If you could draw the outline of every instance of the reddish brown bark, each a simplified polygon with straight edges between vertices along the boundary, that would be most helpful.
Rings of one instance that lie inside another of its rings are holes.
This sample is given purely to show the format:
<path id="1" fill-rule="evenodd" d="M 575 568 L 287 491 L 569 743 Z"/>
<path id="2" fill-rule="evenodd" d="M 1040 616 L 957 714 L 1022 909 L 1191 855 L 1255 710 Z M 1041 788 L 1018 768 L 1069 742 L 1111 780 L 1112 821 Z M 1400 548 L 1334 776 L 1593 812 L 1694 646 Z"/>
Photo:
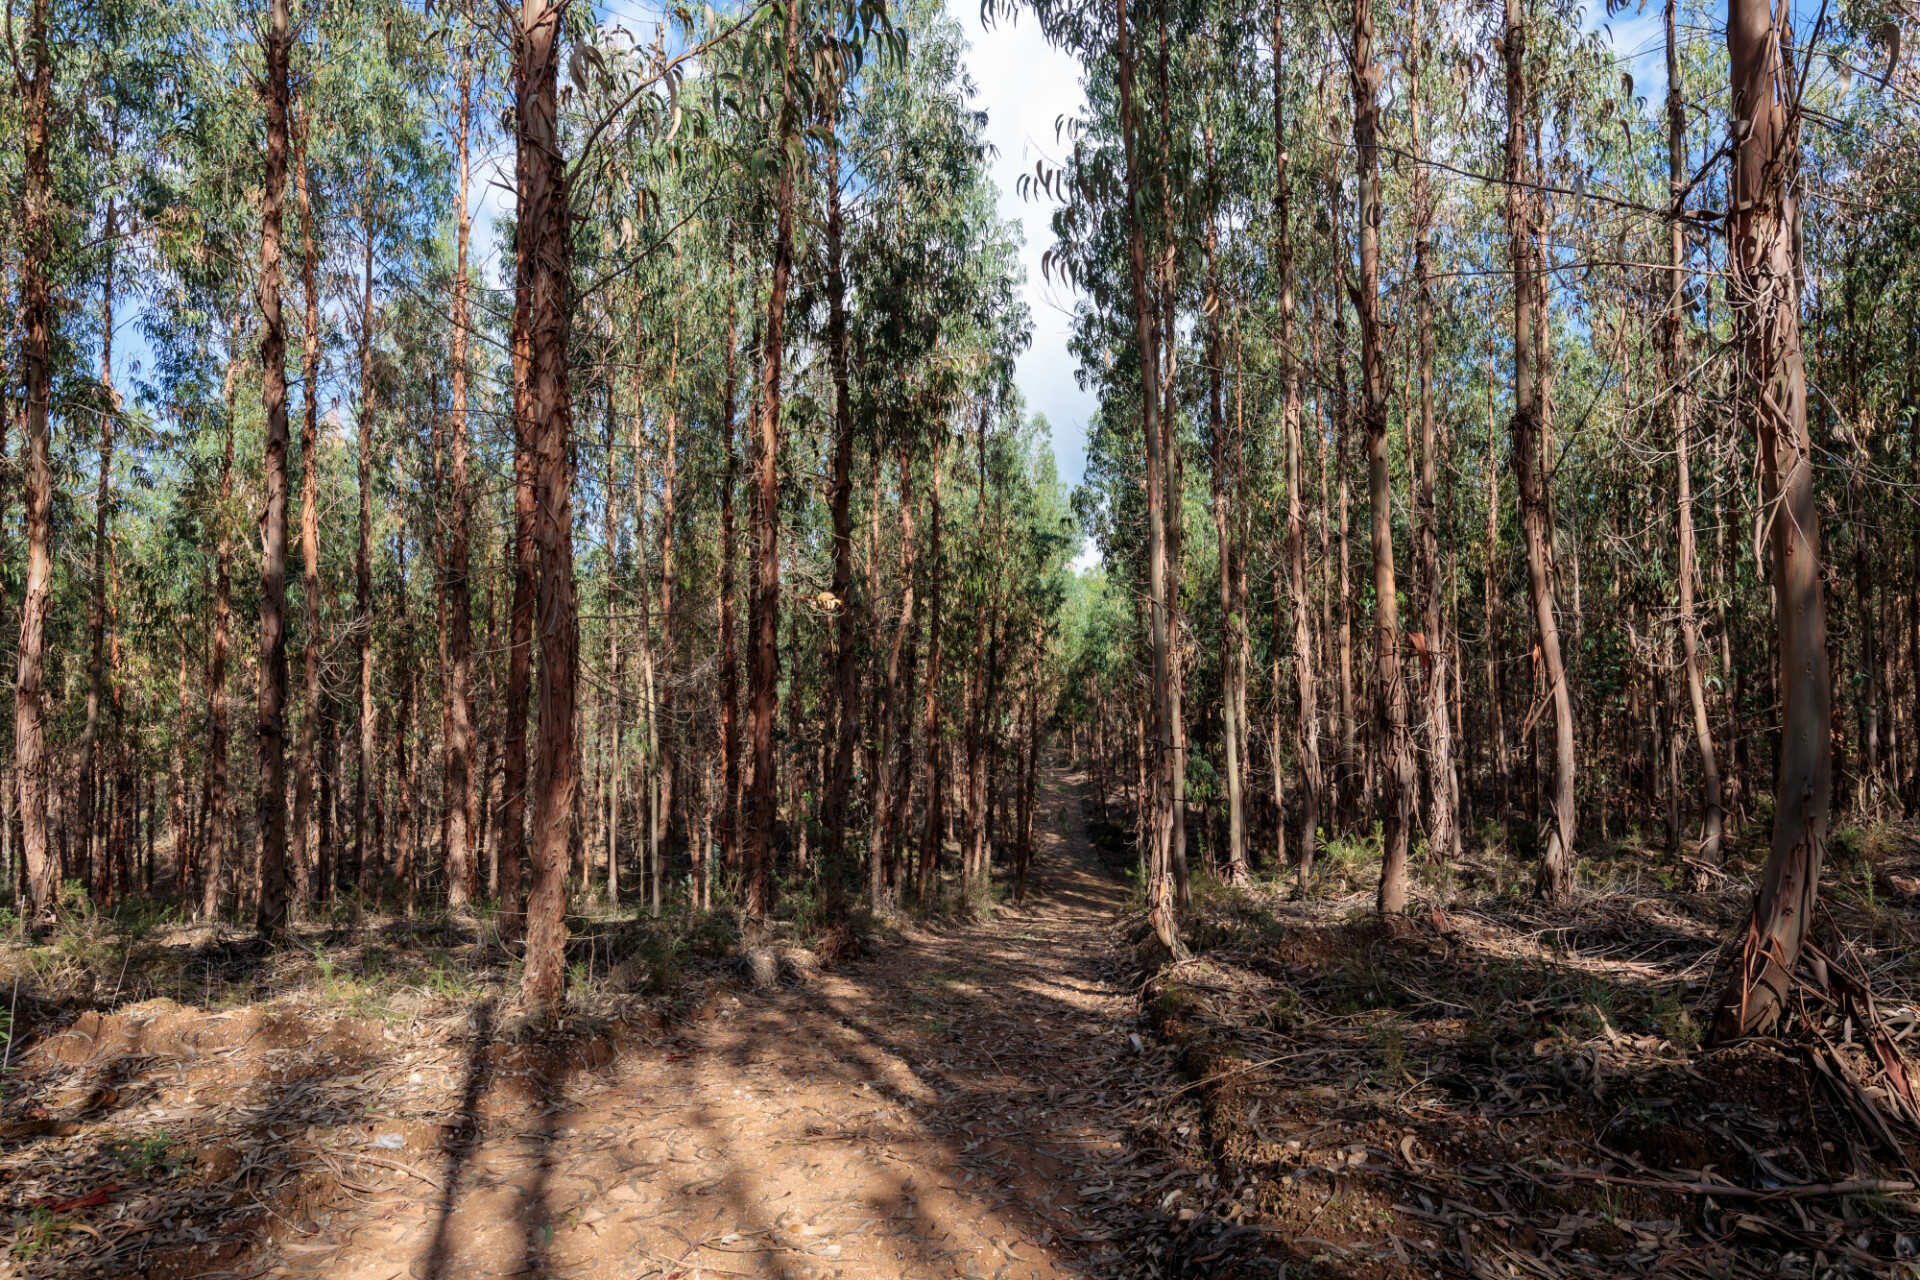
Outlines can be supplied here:
<path id="1" fill-rule="evenodd" d="M 318 395 L 320 342 L 319 327 L 318 252 L 309 182 L 307 145 L 310 137 L 313 106 L 306 102 L 294 138 L 296 191 L 302 218 L 302 288 L 305 307 L 302 360 L 303 414 L 301 443 L 302 477 L 300 532 L 304 618 L 302 725 L 296 751 L 293 813 L 288 858 L 294 884 L 295 911 L 311 902 L 315 878 L 308 851 L 308 830 L 313 806 L 316 762 L 315 747 L 320 710 L 321 646 L 318 502 Z"/>
<path id="2" fill-rule="evenodd" d="M 450 405 L 447 427 L 450 459 L 451 507 L 444 574 L 447 668 L 444 765 L 446 894 L 449 906 L 457 909 L 468 904 L 479 890 L 472 835 L 477 797 L 473 782 L 472 755 L 474 720 L 472 679 L 471 516 L 468 404 L 469 289 L 468 272 L 469 226 L 467 204 L 472 78 L 470 59 L 462 62 L 458 80 L 458 113 L 455 130 L 457 166 L 454 206 L 456 249 L 452 291 Z"/>
<path id="3" fill-rule="evenodd" d="M 652 820 L 650 824 L 650 914 L 656 918 L 662 915 L 665 877 L 664 864 L 671 831 L 677 753 L 661 729 L 671 725 L 673 718 L 672 679 L 656 676 L 656 661 L 649 643 L 647 655 Z M 675 402 L 680 348 L 680 325 L 675 322 L 666 391 L 665 436 L 661 470 L 660 569 L 660 636 L 658 665 L 665 667 L 669 677 L 674 662 L 677 578 L 675 552 L 676 530 L 677 436 L 678 416 Z"/>
<path id="4" fill-rule="evenodd" d="M 718 804 L 719 842 L 723 867 L 731 873 L 739 870 L 738 796 L 740 790 L 738 664 L 735 635 L 736 554 L 735 495 L 739 457 L 735 438 L 737 338 L 734 307 L 730 300 L 727 327 L 722 412 L 725 435 L 725 464 L 721 495 L 720 523 L 719 656 L 721 783 Z"/>
<path id="5" fill-rule="evenodd" d="M 400 893 L 411 913 L 417 870 L 414 854 L 415 829 L 412 736 L 418 669 L 413 659 L 413 627 L 405 602 L 408 598 L 406 543 L 404 529 L 394 533 L 394 563 L 398 580 L 395 592 L 398 604 L 389 653 L 389 670 L 397 674 L 398 692 L 392 714 L 392 767 L 394 771 L 393 845 L 385 860 L 382 879 L 388 880 Z M 376 900 L 380 895 L 380 879 L 373 879 L 368 886 Z"/>
<path id="6" fill-rule="evenodd" d="M 509 609 L 507 672 L 503 738 L 503 786 L 498 836 L 499 896 L 506 928 L 517 934 L 525 931 L 526 888 L 524 870 L 527 846 L 525 813 L 528 790 L 527 730 L 536 585 L 538 568 L 533 529 L 535 516 L 534 467 L 530 431 L 531 327 L 528 278 L 517 262 L 511 339 L 514 460 L 514 521 L 510 545 L 513 588 Z M 522 144 L 516 150 L 516 183 L 519 207 L 525 208 L 528 187 L 528 145 Z M 515 69 L 517 93 L 526 95 L 524 60 Z"/>
<path id="7" fill-rule="evenodd" d="M 104 771 L 97 764 L 98 723 L 105 680 L 105 651 L 107 568 L 112 498 L 112 466 L 116 425 L 122 402 L 112 382 L 111 366 L 114 323 L 115 259 L 112 244 L 117 224 L 116 202 L 110 196 L 106 212 L 107 256 L 103 294 L 101 383 L 105 406 L 101 412 L 88 623 L 90 648 L 86 718 L 80 745 L 79 823 L 89 865 L 98 825 L 95 812 L 96 794 L 105 789 Z M 104 863 L 101 876 L 93 883 L 96 902 L 104 902 L 110 895 Z"/>
<path id="8" fill-rule="evenodd" d="M 169 817 L 175 887 L 184 895 L 191 878 L 191 836 L 189 831 L 187 765 L 189 731 L 189 688 L 190 668 L 186 613 L 182 612 L 175 620 L 178 646 L 174 758 Z"/>
<path id="9" fill-rule="evenodd" d="M 47 758 L 43 734 L 42 668 L 51 583 L 51 478 L 49 448 L 52 307 L 48 278 L 54 251 L 50 138 L 51 63 L 47 32 L 49 0 L 34 0 L 25 33 L 30 70 L 16 85 L 24 118 L 24 197 L 21 227 L 20 285 L 26 467 L 23 488 L 28 547 L 17 657 L 14 764 L 20 816 L 22 865 L 36 923 L 51 912 L 58 871 L 47 841 Z"/>
<path id="10" fill-rule="evenodd" d="M 546 1021 L 557 1016 L 564 996 L 565 882 L 576 787 L 574 737 L 577 617 L 572 548 L 570 435 L 572 426 L 567 344 L 572 301 L 571 250 L 572 220 L 566 163 L 559 151 L 557 79 L 564 0 L 523 0 L 520 19 L 516 125 L 523 189 L 516 240 L 518 282 L 526 293 L 528 367 L 524 429 L 534 462 L 534 542 L 538 557 L 537 632 L 540 645 L 538 761 L 523 997 L 531 1013 Z"/>
<path id="11" fill-rule="evenodd" d="M 285 774 L 287 657 L 286 652 L 286 566 L 290 445 L 285 368 L 286 336 L 282 304 L 283 276 L 283 225 L 289 133 L 289 62 L 291 38 L 288 0 L 270 0 L 265 33 L 267 128 L 258 300 L 263 324 L 261 351 L 265 416 L 264 509 L 261 533 L 260 651 L 258 656 L 257 735 L 259 758 L 258 818 L 260 834 L 259 896 L 256 923 L 261 932 L 275 935 L 284 929 L 288 914 L 286 779 Z"/>
<path id="12" fill-rule="evenodd" d="M 902 596 L 901 609 L 890 644 L 882 691 L 880 747 L 875 762 L 867 873 L 869 900 L 877 909 L 889 904 L 888 842 L 892 827 L 895 788 L 893 761 L 902 712 L 909 695 L 902 687 L 903 658 L 911 664 L 911 647 L 907 641 L 914 624 L 915 521 L 911 461 L 903 449 L 898 456 Z"/>
<path id="13" fill-rule="evenodd" d="M 942 846 L 946 773 L 942 721 L 944 702 L 940 696 L 943 567 L 941 495 L 945 445 L 944 437 L 934 450 L 928 521 L 928 642 L 925 687 L 924 735 L 927 796 L 920 842 L 917 891 L 920 902 L 926 904 L 935 882 Z"/>
<path id="14" fill-rule="evenodd" d="M 380 802 L 376 789 L 377 726 L 373 692 L 372 613 L 372 465 L 375 408 L 373 279 L 372 178 L 370 161 L 361 211 L 364 225 L 362 316 L 359 357 L 360 371 L 360 399 L 358 437 L 358 538 L 355 565 L 355 605 L 354 628 L 358 654 L 358 766 L 355 792 L 354 879 L 364 893 L 365 877 L 375 855 L 369 820 L 377 821 Z"/>
<path id="15" fill-rule="evenodd" d="M 608 757 L 604 816 L 605 888 L 609 904 L 619 902 L 619 835 L 622 812 L 622 763 L 621 742 L 624 687 L 618 618 L 620 589 L 619 548 L 620 517 L 612 387 L 607 390 L 603 430 L 605 473 L 603 508 L 603 537 L 607 567 L 605 580 L 607 688 L 602 694 L 601 703 Z M 636 396 L 634 460 L 636 476 L 640 469 L 637 431 L 639 416 Z M 639 524 L 643 536 L 644 518 Z"/>
<path id="16" fill-rule="evenodd" d="M 776 203 L 776 234 L 767 311 L 754 515 L 756 536 L 755 605 L 748 669 L 753 771 L 745 853 L 745 910 L 752 929 L 762 927 L 770 908 L 776 794 L 773 737 L 778 700 L 779 659 L 777 646 L 780 585 L 778 550 L 779 467 L 785 310 L 793 257 L 794 178 L 785 143 L 798 131 L 801 106 L 794 87 L 799 36 L 800 0 L 788 0 L 786 7 Z"/>
<path id="17" fill-rule="evenodd" d="M 1039 690 L 1035 688 L 1030 690 L 1025 701 L 1026 731 L 1016 737 L 1017 789 L 1015 807 L 1015 841 L 1014 894 L 1016 902 L 1024 902 L 1033 850 L 1033 818 L 1035 806 L 1035 776 L 1038 756 L 1041 749 L 1041 728 L 1038 714 Z"/>
<path id="18" fill-rule="evenodd" d="M 827 254 L 829 313 L 828 353 L 834 390 L 833 480 L 830 501 L 833 541 L 832 593 L 836 603 L 835 672 L 832 688 L 833 732 L 830 769 L 820 812 L 825 834 L 824 864 L 828 915 L 837 918 L 846 912 L 845 855 L 848 797 L 852 775 L 853 751 L 860 731 L 857 653 L 852 593 L 851 506 L 854 431 L 848 371 L 848 349 L 839 148 L 836 143 L 829 146 L 827 176 Z"/>
<path id="19" fill-rule="evenodd" d="M 205 764 L 203 806 L 205 815 L 200 914 L 205 919 L 217 917 L 223 888 L 227 816 L 227 778 L 229 766 L 229 704 L 226 685 L 231 636 L 231 569 L 233 549 L 228 508 L 232 501 L 234 438 L 234 392 L 239 362 L 237 356 L 230 361 L 226 379 L 225 438 L 214 517 L 216 532 L 216 556 L 213 623 L 207 678 L 208 740 Z M 234 342 L 237 347 L 239 314 L 234 315 Z"/>

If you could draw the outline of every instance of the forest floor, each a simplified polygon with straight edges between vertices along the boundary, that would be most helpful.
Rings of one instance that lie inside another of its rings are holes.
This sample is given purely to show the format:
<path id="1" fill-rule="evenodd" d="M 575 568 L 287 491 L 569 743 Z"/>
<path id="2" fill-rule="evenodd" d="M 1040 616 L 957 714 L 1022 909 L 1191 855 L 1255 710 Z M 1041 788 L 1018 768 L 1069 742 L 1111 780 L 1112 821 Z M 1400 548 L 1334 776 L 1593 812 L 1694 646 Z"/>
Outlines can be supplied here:
<path id="1" fill-rule="evenodd" d="M 301 946 L 268 954 L 241 935 L 159 926 L 0 948 L 16 1028 L 0 1103 L 0 1207 L 11 1219 L 0 1275 L 425 1280 L 520 1277 L 1053 1280 L 1057 1277 L 1402 1280 L 1421 1277 L 1920 1275 L 1920 1197 L 1902 1144 L 1912 1139 L 1850 1020 L 1814 1020 L 1826 1035 L 1703 1051 L 1698 1030 L 1757 866 L 1736 856 L 1710 893 L 1687 891 L 1683 864 L 1628 842 L 1589 852 L 1575 904 L 1547 912 L 1524 893 L 1524 859 L 1491 846 L 1419 874 L 1417 912 L 1387 923 L 1372 917 L 1368 849 L 1336 845 L 1305 899 L 1277 878 L 1235 890 L 1199 877 L 1187 961 L 1156 957 L 1140 923 L 1117 828 L 1089 818 L 1084 779 L 1054 766 L 1043 788 L 1034 892 L 972 921 L 902 924 L 845 964 L 823 967 L 791 948 L 780 987 L 756 992 L 712 936 L 682 937 L 671 976 L 643 922 L 580 926 L 572 1016 L 563 1036 L 536 1038 L 512 1017 L 510 953 L 480 927 L 373 918 L 312 926 Z M 1893 831 L 1836 835 L 1823 942 L 1872 977 L 1884 1025 L 1920 1029 L 1920 843 Z"/>
<path id="2" fill-rule="evenodd" d="M 1009 1280 L 1140 1274 L 1152 1266 L 1135 1203 L 1206 1174 L 1172 1055 L 1139 1036 L 1137 983 L 1117 933 L 1127 890 L 1100 869 L 1081 831 L 1077 781 L 1053 769 L 1042 796 L 1035 884 L 1025 907 L 1000 904 L 985 921 L 908 927 L 870 956 L 757 993 L 730 976 L 690 981 L 671 1019 L 656 999 L 604 996 L 578 1016 L 565 1039 L 539 1043 L 514 1025 L 494 995 L 439 1000 L 420 1010 L 389 997 L 352 1016 L 363 989 L 219 972 L 245 1002 L 224 1011 L 161 997 L 78 1014 L 26 1051 L 11 1084 L 0 1136 L 0 1187 L 13 1210 L 13 1241 L 0 1273 L 228 1278 L 283 1276 L 432 1280 L 480 1276 L 927 1277 Z M 328 961 L 324 937 L 314 949 L 333 972 L 354 968 L 347 954 Z"/>
<path id="3" fill-rule="evenodd" d="M 1792 1015 L 1774 1036 L 1715 1050 L 1700 1045 L 1715 995 L 1725 988 L 1765 848 L 1765 831 L 1750 829 L 1706 891 L 1687 888 L 1691 868 L 1665 851 L 1625 841 L 1586 851 L 1574 902 L 1548 909 L 1527 892 L 1525 862 L 1484 846 L 1448 866 L 1421 865 L 1414 912 L 1386 921 L 1372 913 L 1378 849 L 1336 844 L 1304 900 L 1283 882 L 1232 890 L 1209 882 L 1187 920 L 1195 955 L 1155 967 L 1144 998 L 1161 1040 L 1177 1049 L 1204 1109 L 1206 1149 L 1225 1191 L 1199 1207 L 1216 1220 L 1256 1228 L 1230 1242 L 1249 1255 L 1288 1255 L 1348 1276 L 1594 1277 L 1920 1276 L 1920 1117 L 1875 1056 L 1874 1035 L 1891 1059 L 1920 1023 L 1920 844 L 1909 829 L 1835 830 L 1816 935 L 1834 970 L 1795 989 Z M 1871 1006 L 1842 1003 L 1840 970 L 1860 976 L 1875 996 Z M 1250 1260 L 1208 1273 L 1234 1277 L 1272 1274 Z"/>

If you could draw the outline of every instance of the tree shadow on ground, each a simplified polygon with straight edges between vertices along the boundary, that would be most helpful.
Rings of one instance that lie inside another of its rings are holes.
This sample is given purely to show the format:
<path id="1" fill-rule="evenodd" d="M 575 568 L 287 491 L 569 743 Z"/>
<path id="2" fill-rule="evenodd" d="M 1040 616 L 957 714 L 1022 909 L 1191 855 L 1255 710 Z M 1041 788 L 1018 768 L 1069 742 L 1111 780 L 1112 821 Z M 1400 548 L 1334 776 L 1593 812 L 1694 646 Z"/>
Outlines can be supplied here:
<path id="1" fill-rule="evenodd" d="M 60 1214 L 65 1226 L 26 1274 L 253 1276 L 280 1266 L 288 1276 L 461 1280 L 480 1275 L 575 1275 L 687 1270 L 746 1276 L 860 1274 L 896 1277 L 1117 1275 L 1108 1206 L 1073 1190 L 1126 1134 L 1106 1109 L 1121 1089 L 1164 1070 L 1132 1052 L 1114 1020 L 1127 999 L 1112 983 L 1101 931 L 1121 892 L 1078 865 L 1045 867 L 1049 894 L 1039 908 L 960 927 L 770 994 L 740 993 L 731 1019 L 712 1008 L 669 1037 L 651 1023 L 631 1035 L 587 1002 L 565 1035 L 533 1037 L 483 998 L 413 1042 L 379 1023 L 306 1021 L 264 1008 L 218 1014 L 177 1008 L 149 1033 L 70 1066 L 72 1080 L 147 1079 L 155 1092 L 121 1099 L 117 1132 L 168 1135 L 198 1155 L 192 1172 Z M 61 1183 L 14 1180 L 14 1197 L 88 1190 L 78 1173 Z M 96 1134 L 60 1149 L 103 1168 L 113 1140 Z M 1098 1078 L 1107 1092 L 1080 1105 L 1066 1099 Z M 413 1100 L 392 1105 L 414 1064 Z M 163 1101 L 164 1119 L 141 1109 Z"/>
<path id="2" fill-rule="evenodd" d="M 1785 1274 L 1844 1235 L 1866 1272 L 1897 1262 L 1900 1236 L 1920 1226 L 1910 1211 L 1867 1210 L 1843 1196 L 1755 1199 L 1772 1189 L 1873 1183 L 1883 1172 L 1873 1141 L 1789 1047 L 1759 1043 L 1700 1053 L 1701 1005 L 1714 994 L 1721 939 L 1699 922 L 1719 909 L 1663 894 L 1588 896 L 1565 908 L 1493 900 L 1393 921 L 1351 917 L 1342 902 L 1294 902 L 1259 893 L 1212 901 L 1195 931 L 1205 943 L 1192 965 L 1162 972 L 1149 987 L 1149 1011 L 1190 1074 L 1220 1186 L 1185 1232 L 1186 1275 L 1265 1276 L 1273 1263 L 1393 1272 L 1414 1267 L 1595 1277 L 1699 1266 L 1713 1274 Z M 1715 1202 L 1680 1185 L 1710 1177 L 1734 1186 Z"/>
<path id="3" fill-rule="evenodd" d="M 425 1255 L 422 1280 L 447 1280 L 451 1257 L 450 1229 L 453 1212 L 461 1197 L 463 1176 L 482 1135 L 481 1105 L 491 1083 L 495 1003 L 490 999 L 484 999 L 475 1007 L 474 1028 L 468 1045 L 465 1075 L 458 1111 L 443 1137 L 444 1155 L 441 1172 L 442 1185 L 435 1210 L 432 1238 Z"/>

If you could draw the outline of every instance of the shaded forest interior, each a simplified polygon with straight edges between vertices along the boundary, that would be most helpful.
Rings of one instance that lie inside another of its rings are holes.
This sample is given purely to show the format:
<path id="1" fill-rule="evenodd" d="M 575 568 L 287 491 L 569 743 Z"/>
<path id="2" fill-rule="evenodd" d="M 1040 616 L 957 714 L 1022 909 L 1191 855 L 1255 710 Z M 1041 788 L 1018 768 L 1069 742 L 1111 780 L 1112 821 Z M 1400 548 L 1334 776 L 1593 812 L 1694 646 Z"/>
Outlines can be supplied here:
<path id="1" fill-rule="evenodd" d="M 13 729 L 0 756 L 1 977 L 9 981 L 0 1136 L 14 1266 L 185 1275 L 271 1264 L 287 1238 L 253 1219 L 262 1144 L 353 1129 L 358 1082 L 317 1110 L 182 1083 L 211 1050 L 281 1083 L 466 1054 L 465 1075 L 407 1072 L 418 1132 L 351 1132 L 373 1174 L 319 1161 L 273 1185 L 269 1214 L 311 1236 L 420 1142 L 449 1222 L 498 1077 L 531 1125 L 596 1091 L 634 1108 L 640 1078 L 762 1024 L 831 1040 L 863 1000 L 915 1031 L 867 1050 L 924 1076 L 913 1162 L 979 1157 L 957 1108 L 1042 1095 L 1108 1155 L 1105 1184 L 997 1146 L 1018 1206 L 977 1245 L 1057 1274 L 1877 1274 L 1920 1267 L 1920 1090 L 1903 1043 L 1920 1023 L 1920 839 L 1920 96 L 1911 5 L 1423 0 L 987 0 L 982 24 L 1030 23 L 1081 64 L 1085 94 L 1012 193 L 1049 217 L 1042 283 L 1071 302 L 1075 375 L 1097 403 L 1073 484 L 1019 386 L 1033 333 L 1020 224 L 1004 217 L 963 22 L 929 0 L 777 0 L 653 14 L 579 0 L 8 1 L 0 114 L 0 633 L 16 644 Z M 1030 961 L 1075 1027 L 1025 1029 L 1106 1083 L 1061 1094 L 995 1013 Z M 1001 949 L 992 982 L 938 976 L 972 945 Z M 822 1108 L 879 1096 L 821 1059 Z M 544 1268 L 553 1222 L 502 1254 Z M 977 1021 L 914 1011 L 924 986 Z M 434 1228 L 430 1272 L 468 1247 Z M 885 1270 L 884 1245 L 849 1241 L 845 1257 Z"/>

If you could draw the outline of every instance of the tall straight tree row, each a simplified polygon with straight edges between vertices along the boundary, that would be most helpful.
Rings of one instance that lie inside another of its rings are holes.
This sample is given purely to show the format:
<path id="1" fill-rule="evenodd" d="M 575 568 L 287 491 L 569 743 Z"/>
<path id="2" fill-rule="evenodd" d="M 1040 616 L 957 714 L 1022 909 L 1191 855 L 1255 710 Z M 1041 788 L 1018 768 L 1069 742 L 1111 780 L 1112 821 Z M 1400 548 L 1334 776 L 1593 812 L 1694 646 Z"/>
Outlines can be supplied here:
<path id="1" fill-rule="evenodd" d="M 1098 811 L 1137 831 L 1148 924 L 1173 954 L 1196 878 L 1285 874 L 1303 895 L 1322 891 L 1323 849 L 1378 859 L 1377 911 L 1422 903 L 1435 865 L 1488 843 L 1535 861 L 1537 892 L 1565 903 L 1593 846 L 1635 840 L 1701 875 L 1768 849 L 1721 1035 L 1771 1026 L 1815 905 L 1830 818 L 1879 822 L 1920 804 L 1920 541 L 1909 495 L 1916 475 L 1913 75 L 1879 20 L 1667 3 L 1658 90 L 1567 0 L 1466 9 L 1433 0 L 1040 0 L 1033 16 L 1084 64 L 1088 103 L 1017 193 L 1050 215 L 1045 273 L 1077 288 L 1072 352 L 1098 404 L 1071 499 L 1014 384 L 1027 333 L 1014 231 L 1000 220 L 960 28 L 926 0 L 793 0 L 719 8 L 634 34 L 574 0 L 496 6 L 15 3 L 0 143 L 6 475 L 0 615 L 18 634 L 3 857 L 33 927 L 147 892 L 282 941 L 320 915 L 487 915 L 527 953 L 526 1002 L 544 1018 L 564 1008 L 570 911 L 730 912 L 757 943 L 789 912 L 975 908 L 998 870 L 1021 890 L 1046 743 L 1084 758 Z M 1090 535 L 1103 568 L 1068 572 Z"/>
<path id="2" fill-rule="evenodd" d="M 1090 106 L 1062 127 L 1066 153 L 1023 182 L 1023 195 L 1054 208 L 1046 267 L 1080 288 L 1075 347 L 1099 401 L 1078 508 L 1135 628 L 1102 635 L 1138 673 L 1131 709 L 1088 698 L 1090 767 L 1100 780 L 1133 773 L 1150 912 L 1170 947 L 1179 927 L 1158 904 L 1172 809 L 1197 817 L 1204 858 L 1237 877 L 1245 778 L 1271 778 L 1249 811 L 1308 894 L 1319 840 L 1379 844 L 1381 912 L 1407 906 L 1413 852 L 1444 861 L 1488 834 L 1536 859 L 1541 896 L 1568 900 L 1583 847 L 1659 830 L 1668 849 L 1712 869 L 1745 822 L 1770 811 L 1777 826 L 1725 1035 L 1769 1025 L 1811 913 L 1832 788 L 1867 821 L 1913 802 L 1920 743 L 1888 693 L 1915 683 L 1920 584 L 1873 582 L 1858 572 L 1913 515 L 1889 488 L 1868 495 L 1862 477 L 1901 478 L 1920 454 L 1901 379 L 1872 362 L 1915 341 L 1884 308 L 1913 289 L 1905 267 L 1870 268 L 1847 246 L 1908 224 L 1909 71 L 1884 29 L 1765 8 L 1728 16 L 1668 5 L 1664 97 L 1650 92 L 1580 9 L 1543 0 L 1510 0 L 1492 16 L 1440 3 L 1248 6 L 1233 0 L 1035 4 L 1044 31 L 1085 63 Z M 1275 724 L 1244 760 L 1232 655 L 1249 616 Z M 1822 575 L 1818 548 L 1820 494 L 1841 494 L 1854 573 Z M 1223 465 L 1222 378 L 1247 386 L 1244 461 Z M 1889 201 L 1870 216 L 1848 202 L 1807 206 L 1803 190 L 1864 181 Z M 1184 438 L 1214 450 L 1204 493 L 1174 473 Z M 1342 567 L 1354 521 L 1364 521 L 1374 572 L 1355 584 Z M 1852 606 L 1834 646 L 1820 589 L 1838 581 Z M 1824 357 L 1845 395 L 1808 398 L 1805 364 Z M 1270 31 L 1256 81 L 1228 32 Z M 1809 445 L 1809 415 L 1845 448 L 1844 468 Z M 1182 667 L 1180 634 L 1188 627 L 1220 662 Z M 1239 505 L 1267 513 L 1243 540 L 1220 514 Z M 1341 104 L 1308 68 L 1343 67 L 1350 90 Z M 1834 73 L 1871 50 L 1887 81 Z M 1207 192 L 1228 155 L 1232 182 L 1204 202 L 1161 194 Z M 1355 445 L 1368 468 L 1364 495 L 1345 483 Z M 1836 686 L 1823 671 L 1829 650 L 1859 673 Z M 1322 740 L 1342 744 L 1332 777 L 1322 777 Z M 1251 341 L 1222 343 L 1228 308 Z M 1751 466 L 1765 479 L 1755 502 L 1738 482 Z M 1242 615 L 1229 584 L 1257 584 Z M 1833 340 L 1802 342 L 1810 322 Z"/>
<path id="3" fill-rule="evenodd" d="M 22 323 L 5 331 L 21 407 L 24 555 L 8 584 L 22 633 L 7 859 L 35 921 L 58 928 L 64 881 L 107 909 L 138 883 L 205 920 L 244 920 L 277 941 L 336 911 L 348 923 L 392 911 L 498 914 L 502 935 L 525 941 L 528 1010 L 552 1018 L 565 1004 L 567 913 L 641 879 L 651 912 L 737 909 L 756 928 L 815 891 L 841 916 L 869 882 L 850 849 L 874 847 L 882 907 L 975 903 L 982 878 L 1031 843 L 1032 799 L 1075 540 L 1061 485 L 1009 378 L 1026 329 L 1012 232 L 998 220 L 958 31 L 936 8 L 807 3 L 738 7 L 640 43 L 565 0 L 497 12 L 389 3 L 353 12 L 289 0 L 211 14 L 160 6 L 136 33 L 50 0 L 15 35 L 23 115 L 9 141 L 27 216 L 3 245 Z M 89 30 L 133 42 L 112 56 L 171 68 L 107 102 L 49 53 L 49 39 Z M 473 251 L 480 154 L 511 145 L 516 199 L 492 229 L 505 250 L 496 270 Z M 51 512 L 67 485 L 88 509 L 92 546 L 64 557 Z M 87 210 L 88 146 L 132 175 Z M 170 804 L 140 810 L 142 767 L 173 778 Z M 87 441 L 85 488 L 59 460 L 66 435 Z M 90 389 L 84 420 L 56 392 L 82 369 Z M 609 446 L 607 466 L 585 467 L 584 414 Z M 132 323 L 151 357 L 135 367 L 112 336 Z M 257 529 L 259 577 L 235 561 Z M 902 619 L 876 647 L 863 618 Z M 946 839 L 949 815 L 970 834 L 959 859 Z M 152 858 L 128 873 L 143 821 Z M 83 679 L 61 673 L 77 636 Z M 201 39 L 213 18 L 234 38 Z"/>

